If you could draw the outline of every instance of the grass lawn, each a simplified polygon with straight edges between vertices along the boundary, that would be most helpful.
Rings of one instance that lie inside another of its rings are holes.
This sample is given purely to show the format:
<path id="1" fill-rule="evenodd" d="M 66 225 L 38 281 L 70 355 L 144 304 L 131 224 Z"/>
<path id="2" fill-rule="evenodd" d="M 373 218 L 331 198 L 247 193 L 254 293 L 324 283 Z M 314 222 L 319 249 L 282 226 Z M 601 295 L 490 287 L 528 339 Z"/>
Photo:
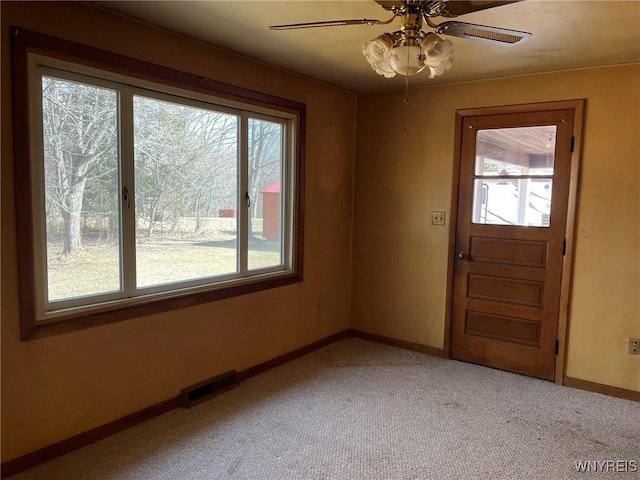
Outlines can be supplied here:
<path id="1" fill-rule="evenodd" d="M 137 286 L 143 287 L 232 273 L 236 272 L 237 256 L 235 245 L 235 239 L 221 241 L 189 241 L 167 240 L 139 243 L 136 248 Z M 62 245 L 51 243 L 48 247 L 48 280 L 50 301 L 66 299 L 87 295 L 118 291 L 120 287 L 120 259 L 117 245 L 98 244 L 85 247 L 83 252 L 68 258 L 61 258 Z M 279 243 L 255 239 L 250 245 L 249 256 L 249 268 L 257 268 L 271 266 L 280 264 Z"/>

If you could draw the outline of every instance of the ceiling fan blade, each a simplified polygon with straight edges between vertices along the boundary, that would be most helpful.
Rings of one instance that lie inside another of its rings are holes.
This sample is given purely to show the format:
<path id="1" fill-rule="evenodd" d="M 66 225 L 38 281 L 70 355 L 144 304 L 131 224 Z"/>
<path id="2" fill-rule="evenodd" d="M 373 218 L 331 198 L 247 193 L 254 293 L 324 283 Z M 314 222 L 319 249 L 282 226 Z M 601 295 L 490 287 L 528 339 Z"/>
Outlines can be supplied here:
<path id="1" fill-rule="evenodd" d="M 357 25 L 375 25 L 385 23 L 375 19 L 354 19 L 352 20 L 337 20 L 301 23 L 268 26 L 270 30 L 282 30 L 297 29 L 312 28 L 334 26 Z"/>
<path id="2" fill-rule="evenodd" d="M 502 28 L 455 21 L 450 21 L 439 24 L 435 30 L 436 33 L 473 40 L 491 43 L 495 45 L 508 46 L 513 46 L 524 42 L 529 39 L 532 35 L 531 33 Z"/>
<path id="3" fill-rule="evenodd" d="M 477 11 L 501 6 L 512 3 L 518 2 L 523 0 L 465 0 L 467 1 L 457 0 L 452 1 L 450 0 L 445 2 L 444 8 L 440 12 L 440 16 L 447 17 L 454 17 L 470 13 Z"/>

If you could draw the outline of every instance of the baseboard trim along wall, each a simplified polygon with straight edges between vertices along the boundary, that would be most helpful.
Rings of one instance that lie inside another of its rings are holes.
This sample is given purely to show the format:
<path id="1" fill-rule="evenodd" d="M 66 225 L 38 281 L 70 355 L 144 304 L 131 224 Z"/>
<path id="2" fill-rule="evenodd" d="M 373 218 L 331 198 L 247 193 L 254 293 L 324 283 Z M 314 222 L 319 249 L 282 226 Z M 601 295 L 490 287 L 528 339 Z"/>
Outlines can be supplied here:
<path id="1" fill-rule="evenodd" d="M 177 408 L 183 406 L 182 395 L 177 396 L 158 403 L 103 425 L 0 464 L 1 472 L 0 478 L 5 478 L 107 437 Z M 284 364 L 344 338 L 353 337 L 422 353 L 443 358 L 449 358 L 444 349 L 427 346 L 420 344 L 352 329 L 347 329 L 319 340 L 237 373 L 236 379 L 240 382 Z M 563 384 L 566 386 L 640 402 L 640 392 L 625 389 L 573 378 L 565 376 Z"/>
<path id="2" fill-rule="evenodd" d="M 563 385 L 574 388 L 607 395 L 634 401 L 640 402 L 640 392 L 618 387 L 611 386 L 589 381 L 574 378 L 566 376 L 564 376 Z"/>

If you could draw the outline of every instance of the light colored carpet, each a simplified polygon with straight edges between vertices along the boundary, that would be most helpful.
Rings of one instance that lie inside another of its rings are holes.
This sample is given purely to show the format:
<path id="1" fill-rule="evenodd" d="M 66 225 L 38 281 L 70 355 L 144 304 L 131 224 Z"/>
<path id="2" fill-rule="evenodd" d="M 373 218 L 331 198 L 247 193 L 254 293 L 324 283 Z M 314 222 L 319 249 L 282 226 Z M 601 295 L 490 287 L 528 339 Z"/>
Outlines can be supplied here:
<path id="1" fill-rule="evenodd" d="M 632 470 L 633 462 L 640 462 L 640 404 L 629 401 L 554 385 L 548 382 L 469 364 L 446 360 L 357 339 L 346 339 L 244 382 L 236 388 L 191 409 L 179 409 L 10 478 L 14 480 L 139 479 L 150 480 L 233 479 L 268 480 L 307 479 L 364 479 L 379 480 L 430 479 L 505 479 L 640 478 L 640 472 L 577 473 L 575 462 L 581 460 L 630 462 L 616 464 L 616 470 Z"/>

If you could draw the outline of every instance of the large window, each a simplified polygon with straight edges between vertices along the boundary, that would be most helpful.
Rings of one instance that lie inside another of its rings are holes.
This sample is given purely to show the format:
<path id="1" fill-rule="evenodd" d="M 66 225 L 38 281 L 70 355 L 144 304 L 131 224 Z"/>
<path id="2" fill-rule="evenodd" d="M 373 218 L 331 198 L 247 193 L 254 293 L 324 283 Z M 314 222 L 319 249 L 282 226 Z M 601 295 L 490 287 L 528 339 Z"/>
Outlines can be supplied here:
<path id="1" fill-rule="evenodd" d="M 56 55 L 32 54 L 17 40 L 25 64 L 16 63 L 18 78 L 22 66 L 28 88 L 15 91 L 16 96 L 24 95 L 29 108 L 24 118 L 16 111 L 16 144 L 24 146 L 29 158 L 20 158 L 21 148 L 16 148 L 16 180 L 29 186 L 17 192 L 18 216 L 27 215 L 29 220 L 19 231 L 23 338 L 30 338 L 235 295 L 300 281 L 301 233 L 300 131 L 304 113 L 302 105 L 225 85 L 211 83 L 153 65 L 126 59 L 127 69 L 119 69 L 117 61 L 96 69 L 95 58 L 124 59 L 107 53 L 83 47 L 79 50 L 92 57 L 91 68 L 81 61 L 57 60 Z M 22 42 L 43 41 L 40 35 L 22 31 Z M 150 81 L 149 69 L 161 74 Z M 21 121 L 29 127 L 20 133 Z M 57 40 L 58 45 L 76 45 Z"/>

